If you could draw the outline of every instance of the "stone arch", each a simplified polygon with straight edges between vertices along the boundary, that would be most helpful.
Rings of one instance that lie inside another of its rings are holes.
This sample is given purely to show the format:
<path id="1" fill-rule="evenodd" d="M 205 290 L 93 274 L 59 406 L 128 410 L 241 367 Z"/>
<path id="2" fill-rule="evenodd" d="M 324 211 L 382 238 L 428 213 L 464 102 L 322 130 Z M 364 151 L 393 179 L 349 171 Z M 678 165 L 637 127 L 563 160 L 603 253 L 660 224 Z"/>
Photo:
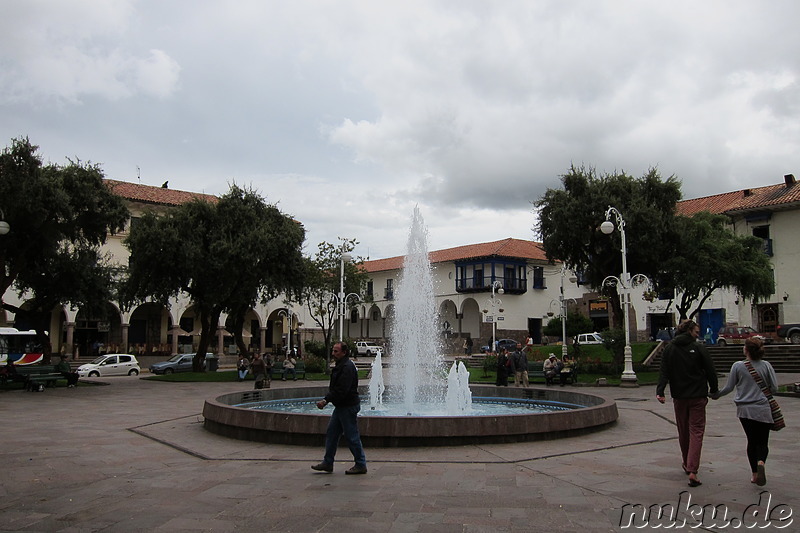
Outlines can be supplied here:
<path id="1" fill-rule="evenodd" d="M 148 302 L 137 306 L 132 312 L 130 316 L 127 339 L 129 350 L 137 355 L 156 355 L 169 358 L 172 349 L 168 342 L 168 337 L 171 326 L 171 316 L 168 310 L 164 305 L 153 302 Z M 80 317 L 76 321 L 76 339 L 80 323 Z"/>
<path id="2" fill-rule="evenodd" d="M 480 338 L 481 330 L 482 313 L 477 302 L 474 298 L 466 298 L 461 305 L 461 316 L 462 314 L 461 327 L 462 335 L 469 336 L 474 340 Z"/>
<path id="3" fill-rule="evenodd" d="M 366 312 L 365 319 L 366 326 L 365 337 L 372 338 L 384 338 L 384 319 L 380 307 L 376 304 L 372 304 Z"/>

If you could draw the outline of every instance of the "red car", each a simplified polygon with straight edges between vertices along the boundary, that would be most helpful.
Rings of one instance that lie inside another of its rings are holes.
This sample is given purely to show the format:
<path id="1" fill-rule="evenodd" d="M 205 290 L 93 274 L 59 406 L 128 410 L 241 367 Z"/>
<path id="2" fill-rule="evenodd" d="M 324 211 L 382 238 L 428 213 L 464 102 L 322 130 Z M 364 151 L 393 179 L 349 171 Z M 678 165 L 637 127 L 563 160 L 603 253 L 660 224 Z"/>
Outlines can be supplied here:
<path id="1" fill-rule="evenodd" d="M 766 345 L 772 342 L 772 337 L 766 335 L 758 332 L 751 327 L 743 326 L 725 326 L 720 329 L 718 335 L 717 345 L 722 346 L 730 344 L 744 344 L 745 340 L 752 337 L 760 338 Z"/>

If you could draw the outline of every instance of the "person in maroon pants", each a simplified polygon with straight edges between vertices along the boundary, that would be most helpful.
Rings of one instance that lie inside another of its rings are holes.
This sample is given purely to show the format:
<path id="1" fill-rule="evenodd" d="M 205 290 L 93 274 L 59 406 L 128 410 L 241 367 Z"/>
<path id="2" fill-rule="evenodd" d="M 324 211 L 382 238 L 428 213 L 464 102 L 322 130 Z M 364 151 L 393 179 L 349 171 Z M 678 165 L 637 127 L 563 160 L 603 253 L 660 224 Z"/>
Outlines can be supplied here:
<path id="1" fill-rule="evenodd" d="M 678 326 L 675 338 L 667 345 L 662 356 L 659 379 L 656 391 L 657 400 L 661 403 L 665 403 L 665 386 L 669 384 L 672 397 L 684 471 L 689 477 L 689 487 L 702 485 L 697 477 L 706 423 L 706 408 L 709 392 L 715 395 L 718 391 L 718 381 L 716 371 L 712 360 L 704 346 L 696 341 L 700 332 L 699 325 L 692 320 L 685 320 Z"/>

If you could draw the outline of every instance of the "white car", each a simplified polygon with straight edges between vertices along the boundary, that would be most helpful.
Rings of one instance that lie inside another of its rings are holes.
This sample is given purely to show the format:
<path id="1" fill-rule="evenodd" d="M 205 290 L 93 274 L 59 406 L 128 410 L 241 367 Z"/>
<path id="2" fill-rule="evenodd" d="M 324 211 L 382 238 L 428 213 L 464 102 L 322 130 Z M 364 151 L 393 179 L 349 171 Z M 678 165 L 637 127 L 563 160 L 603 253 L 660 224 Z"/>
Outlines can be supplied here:
<path id="1" fill-rule="evenodd" d="M 108 354 L 97 357 L 90 363 L 82 365 L 76 370 L 80 377 L 95 377 L 119 375 L 128 375 L 133 376 L 138 375 L 140 371 L 140 367 L 135 356 L 127 354 Z"/>
<path id="2" fill-rule="evenodd" d="M 596 332 L 589 333 L 581 334 L 577 335 L 575 342 L 578 344 L 588 345 L 595 344 L 602 344 L 603 340 L 600 334 Z"/>
<path id="3" fill-rule="evenodd" d="M 354 344 L 356 344 L 357 352 L 359 356 L 376 356 L 380 353 L 382 357 L 382 352 L 383 348 L 373 342 L 369 341 L 358 341 Z"/>

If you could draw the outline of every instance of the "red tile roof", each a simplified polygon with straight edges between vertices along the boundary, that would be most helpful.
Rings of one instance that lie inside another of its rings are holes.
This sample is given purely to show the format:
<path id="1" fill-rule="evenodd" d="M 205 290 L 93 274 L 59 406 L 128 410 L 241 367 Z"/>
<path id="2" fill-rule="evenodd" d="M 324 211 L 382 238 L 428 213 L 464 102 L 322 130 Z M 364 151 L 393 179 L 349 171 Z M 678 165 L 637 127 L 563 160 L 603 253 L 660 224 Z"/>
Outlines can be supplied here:
<path id="1" fill-rule="evenodd" d="M 451 262 L 459 260 L 475 259 L 485 257 L 500 257 L 517 258 L 542 261 L 548 261 L 540 243 L 518 239 L 508 238 L 502 240 L 484 243 L 473 244 L 429 252 L 431 263 Z M 404 256 L 399 256 L 384 259 L 365 261 L 363 265 L 368 272 L 375 272 L 400 269 L 403 265 Z"/>
<path id="2" fill-rule="evenodd" d="M 795 183 L 773 185 L 737 191 L 711 196 L 681 201 L 677 206 L 677 213 L 684 215 L 691 215 L 701 211 L 708 211 L 714 213 L 732 213 L 738 211 L 745 211 L 771 208 L 776 209 L 800 206 L 800 184 Z"/>
<path id="3" fill-rule="evenodd" d="M 199 199 L 214 203 L 218 201 L 217 197 L 213 195 L 183 191 L 153 186 L 137 184 L 109 179 L 103 180 L 114 193 L 124 198 L 129 200 L 162 205 L 174 206 L 181 205 L 195 199 Z"/>

